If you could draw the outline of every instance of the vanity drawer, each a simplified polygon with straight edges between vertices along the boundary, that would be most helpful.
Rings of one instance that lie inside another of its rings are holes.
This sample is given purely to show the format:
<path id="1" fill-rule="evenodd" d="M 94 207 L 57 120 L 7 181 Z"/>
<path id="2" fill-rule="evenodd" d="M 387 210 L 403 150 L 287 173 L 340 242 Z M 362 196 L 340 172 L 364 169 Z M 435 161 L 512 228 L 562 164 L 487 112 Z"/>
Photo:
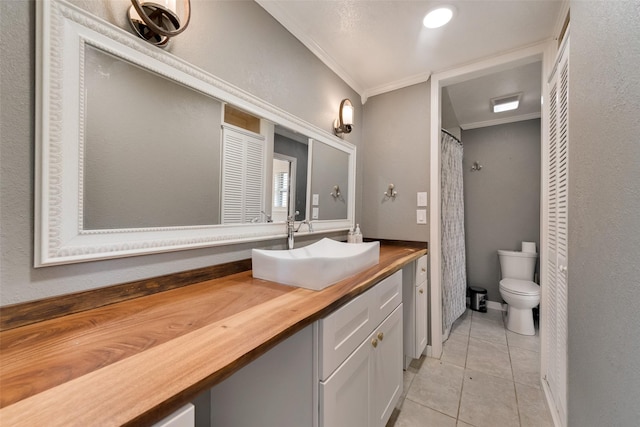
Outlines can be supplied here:
<path id="1" fill-rule="evenodd" d="M 372 292 L 369 290 L 319 321 L 319 347 L 320 351 L 319 362 L 319 371 L 320 380 L 325 380 L 370 334 L 377 325 L 373 315 Z"/>
<path id="2" fill-rule="evenodd" d="M 392 313 L 395 309 L 402 301 L 402 270 L 400 270 L 380 282 L 369 291 L 372 295 L 373 312 L 375 319 L 375 325 L 380 324 L 388 315 Z"/>
<path id="3" fill-rule="evenodd" d="M 427 256 L 425 255 L 417 259 L 415 269 L 416 267 L 416 274 L 415 272 L 416 278 L 415 285 L 420 286 L 427 278 Z"/>

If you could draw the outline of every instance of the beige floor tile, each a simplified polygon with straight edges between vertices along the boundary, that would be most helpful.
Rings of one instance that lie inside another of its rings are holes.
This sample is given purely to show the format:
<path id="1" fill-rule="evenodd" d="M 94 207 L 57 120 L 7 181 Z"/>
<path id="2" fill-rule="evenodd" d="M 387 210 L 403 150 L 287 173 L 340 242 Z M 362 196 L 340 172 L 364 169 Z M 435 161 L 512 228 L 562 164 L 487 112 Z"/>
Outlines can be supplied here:
<path id="1" fill-rule="evenodd" d="M 510 347 L 509 349 L 513 372 L 513 377 L 515 382 L 537 387 L 540 387 L 540 354 L 535 352 L 515 347 Z"/>
<path id="2" fill-rule="evenodd" d="M 451 330 L 451 334 L 461 334 L 468 335 L 470 329 L 472 316 L 469 311 L 465 311 L 465 313 L 458 318 L 454 323 Z"/>
<path id="3" fill-rule="evenodd" d="M 471 325 L 470 336 L 481 340 L 493 342 L 503 345 L 507 345 L 506 335 L 504 326 L 497 322 L 489 321 L 481 321 L 473 320 Z"/>
<path id="4" fill-rule="evenodd" d="M 521 424 L 522 427 L 553 427 L 553 423 L 550 412 L 545 399 L 542 389 L 521 384 L 515 383 Z"/>
<path id="5" fill-rule="evenodd" d="M 527 336 L 515 333 L 506 329 L 506 334 L 507 340 L 509 347 L 516 347 L 524 349 L 531 351 L 540 352 L 540 336 L 537 330 L 535 336 Z"/>
<path id="6" fill-rule="evenodd" d="M 412 382 L 416 374 L 413 372 L 407 371 L 403 371 L 403 391 L 401 396 L 396 405 L 396 408 L 400 409 L 401 408 L 409 389 Z"/>
<path id="7" fill-rule="evenodd" d="M 504 312 L 500 310 L 496 310 L 488 309 L 485 313 L 474 311 L 472 312 L 473 316 L 473 320 L 482 320 L 498 322 L 503 324 Z"/>
<path id="8" fill-rule="evenodd" d="M 513 381 L 513 377 L 508 346 L 478 339 L 471 337 L 469 343 L 466 365 L 466 368 Z"/>
<path id="9" fill-rule="evenodd" d="M 478 427 L 493 427 L 497 426 L 506 427 L 516 427 L 520 425 L 519 420 L 514 385 L 512 381 L 507 380 L 482 373 L 466 369 L 458 419 Z"/>
<path id="10" fill-rule="evenodd" d="M 394 427 L 419 427 L 423 426 L 444 427 L 456 427 L 456 419 L 431 409 L 409 400 L 407 400 L 399 416 L 394 425 Z"/>
<path id="11" fill-rule="evenodd" d="M 469 337 L 452 333 L 449 338 L 443 345 L 443 352 L 441 357 L 441 361 L 462 367 L 465 367 Z"/>
<path id="12" fill-rule="evenodd" d="M 464 369 L 461 367 L 442 362 L 436 359 L 427 358 L 423 364 L 421 369 L 415 377 L 407 394 L 407 399 L 428 407 L 453 417 L 457 416 L 463 377 Z"/>
<path id="13" fill-rule="evenodd" d="M 457 427 L 477 427 L 470 424 L 466 423 L 462 421 L 458 421 L 457 423 Z"/>

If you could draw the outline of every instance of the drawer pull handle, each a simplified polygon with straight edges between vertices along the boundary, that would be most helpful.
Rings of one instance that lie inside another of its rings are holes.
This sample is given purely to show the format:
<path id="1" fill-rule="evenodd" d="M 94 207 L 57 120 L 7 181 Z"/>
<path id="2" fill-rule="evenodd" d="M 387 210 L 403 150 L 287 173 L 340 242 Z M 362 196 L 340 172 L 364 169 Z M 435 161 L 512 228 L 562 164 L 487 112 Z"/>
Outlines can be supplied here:
<path id="1" fill-rule="evenodd" d="M 424 292 L 424 289 L 420 289 L 419 292 L 421 294 L 425 293 Z"/>
<path id="2" fill-rule="evenodd" d="M 426 270 L 423 266 L 421 269 L 422 272 L 426 272 Z"/>
<path id="3" fill-rule="evenodd" d="M 372 345 L 374 348 L 377 347 L 378 343 L 378 340 L 374 338 L 372 341 Z"/>
<path id="4" fill-rule="evenodd" d="M 383 332 L 379 332 L 377 336 L 380 341 L 382 341 L 384 337 L 384 336 Z"/>

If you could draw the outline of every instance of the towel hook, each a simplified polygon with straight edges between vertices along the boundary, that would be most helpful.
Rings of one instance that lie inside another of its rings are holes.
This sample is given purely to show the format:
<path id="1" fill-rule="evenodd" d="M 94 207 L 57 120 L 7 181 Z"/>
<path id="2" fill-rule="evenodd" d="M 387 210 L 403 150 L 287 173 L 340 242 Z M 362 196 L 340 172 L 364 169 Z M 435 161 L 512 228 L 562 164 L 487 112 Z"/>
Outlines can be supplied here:
<path id="1" fill-rule="evenodd" d="M 479 171 L 484 167 L 477 161 L 475 161 L 472 166 L 470 170 L 473 171 Z"/>
<path id="2" fill-rule="evenodd" d="M 385 197 L 393 199 L 398 195 L 398 192 L 393 188 L 395 188 L 394 184 L 390 183 L 387 190 L 383 193 Z"/>
<path id="3" fill-rule="evenodd" d="M 341 194 L 338 184 L 333 187 L 333 191 L 329 194 L 333 197 L 337 199 L 338 198 L 340 198 Z"/>

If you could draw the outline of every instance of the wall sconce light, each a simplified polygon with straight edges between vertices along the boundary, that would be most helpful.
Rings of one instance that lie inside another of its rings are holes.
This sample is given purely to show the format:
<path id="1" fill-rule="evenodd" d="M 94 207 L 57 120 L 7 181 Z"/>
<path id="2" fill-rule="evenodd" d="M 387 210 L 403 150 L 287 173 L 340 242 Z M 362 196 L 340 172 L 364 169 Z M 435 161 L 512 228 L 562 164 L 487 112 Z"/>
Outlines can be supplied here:
<path id="1" fill-rule="evenodd" d="M 173 37 L 183 32 L 189 24 L 191 15 L 190 10 L 190 0 L 184 0 L 184 13 L 186 17 L 183 26 L 177 14 L 176 0 L 156 0 L 152 2 L 145 2 L 141 3 L 140 0 L 131 0 L 132 5 L 129 9 L 128 14 L 128 19 L 131 26 L 135 33 L 142 38 L 152 44 L 161 47 L 166 47 L 171 37 Z"/>
<path id="2" fill-rule="evenodd" d="M 338 135 L 352 132 L 353 119 L 354 113 L 354 109 L 350 100 L 349 99 L 345 99 L 341 101 L 339 112 L 339 116 L 334 122 L 334 133 Z"/>

